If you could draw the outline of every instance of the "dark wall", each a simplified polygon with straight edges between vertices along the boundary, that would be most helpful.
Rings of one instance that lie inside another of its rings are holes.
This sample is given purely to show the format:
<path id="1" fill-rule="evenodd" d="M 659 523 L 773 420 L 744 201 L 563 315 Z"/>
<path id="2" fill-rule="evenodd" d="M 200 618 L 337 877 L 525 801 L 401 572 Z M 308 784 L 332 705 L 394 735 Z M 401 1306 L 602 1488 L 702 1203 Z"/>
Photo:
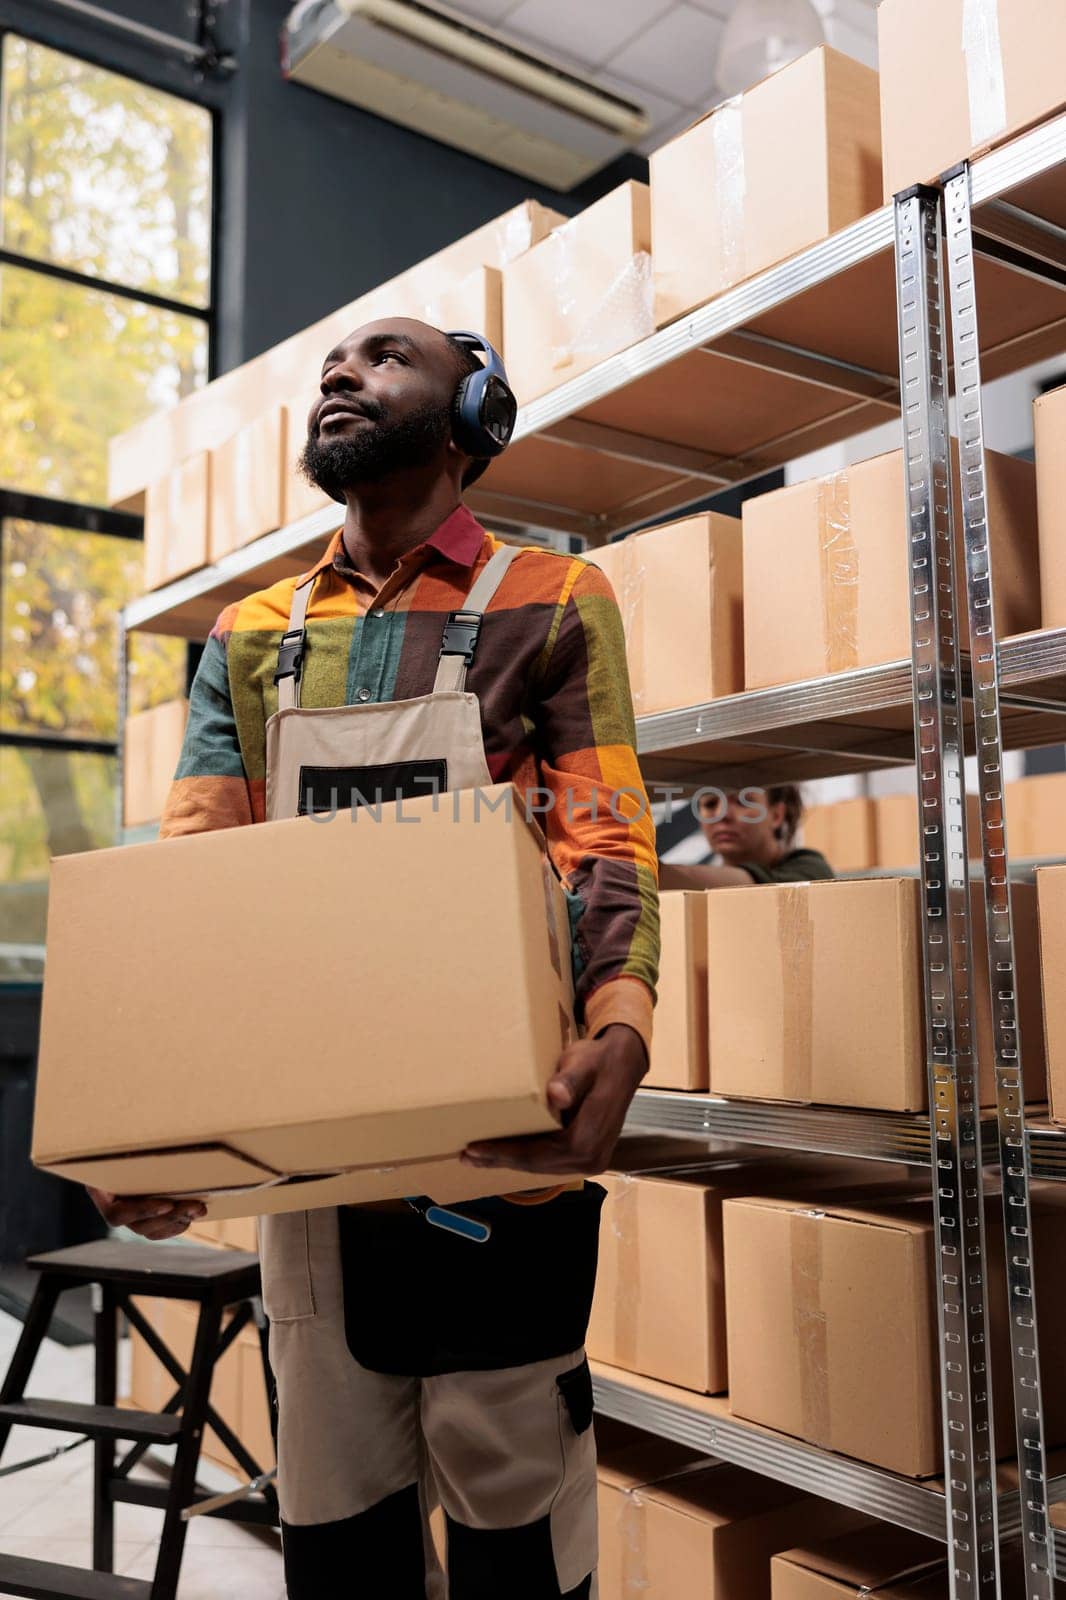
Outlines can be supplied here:
<path id="1" fill-rule="evenodd" d="M 57 0 L 0 0 L 0 24 L 199 100 L 219 112 L 216 170 L 219 204 L 216 371 L 226 371 L 530 196 L 571 215 L 628 177 L 647 178 L 647 164 L 639 157 L 624 157 L 587 184 L 564 196 L 340 102 L 282 79 L 278 37 L 293 0 L 216 0 L 218 43 L 238 57 L 239 69 L 231 78 L 199 80 L 190 66 L 64 10 Z M 190 0 L 95 0 L 111 10 L 187 39 L 195 35 Z"/>

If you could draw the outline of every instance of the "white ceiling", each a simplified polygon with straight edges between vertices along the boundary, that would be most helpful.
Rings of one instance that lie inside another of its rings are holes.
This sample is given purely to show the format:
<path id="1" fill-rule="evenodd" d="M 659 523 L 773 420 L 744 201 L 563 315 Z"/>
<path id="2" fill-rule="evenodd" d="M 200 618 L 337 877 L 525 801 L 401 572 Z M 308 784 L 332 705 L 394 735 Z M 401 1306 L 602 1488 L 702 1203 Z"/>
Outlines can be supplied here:
<path id="1" fill-rule="evenodd" d="M 641 148 L 650 152 L 722 98 L 715 85 L 715 64 L 722 27 L 736 0 L 446 0 L 450 7 L 496 29 L 507 37 L 576 68 L 603 85 L 642 105 L 651 117 L 654 130 Z M 825 22 L 828 42 L 872 63 L 876 49 L 876 0 L 812 0 Z"/>

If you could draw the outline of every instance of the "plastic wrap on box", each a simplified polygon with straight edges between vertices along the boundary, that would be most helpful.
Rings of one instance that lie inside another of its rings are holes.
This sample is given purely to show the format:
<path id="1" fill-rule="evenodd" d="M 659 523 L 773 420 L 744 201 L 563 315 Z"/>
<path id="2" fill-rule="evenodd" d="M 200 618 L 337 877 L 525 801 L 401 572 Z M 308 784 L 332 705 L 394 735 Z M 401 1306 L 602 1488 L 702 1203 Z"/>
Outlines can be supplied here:
<path id="1" fill-rule="evenodd" d="M 963 0 L 962 25 L 962 48 L 965 60 L 971 139 L 974 147 L 990 143 L 1005 131 L 1008 123 L 1005 78 L 1000 36 L 998 0 Z"/>

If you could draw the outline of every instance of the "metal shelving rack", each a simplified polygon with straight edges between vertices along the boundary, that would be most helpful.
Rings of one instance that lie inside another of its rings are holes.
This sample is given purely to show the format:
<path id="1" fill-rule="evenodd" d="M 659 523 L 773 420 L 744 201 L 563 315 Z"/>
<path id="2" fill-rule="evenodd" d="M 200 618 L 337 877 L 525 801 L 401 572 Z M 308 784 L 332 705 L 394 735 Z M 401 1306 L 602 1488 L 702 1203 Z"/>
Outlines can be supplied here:
<path id="1" fill-rule="evenodd" d="M 1049 1478 L 1044 1445 L 1029 1217 L 1030 1178 L 1066 1178 L 1066 1129 L 1025 1120 L 1015 1021 L 1002 763 L 1003 748 L 1066 742 L 1066 629 L 996 643 L 988 570 L 980 396 L 984 381 L 1061 351 L 1066 343 L 1066 230 L 1040 215 L 1040 191 L 1066 171 L 1066 115 L 887 207 L 740 287 L 521 410 L 515 444 L 471 501 L 476 513 L 496 527 L 593 542 L 684 510 L 718 488 L 753 480 L 774 465 L 903 412 L 911 567 L 912 661 L 749 694 L 638 720 L 638 745 L 647 779 L 693 788 L 713 774 L 722 783 L 781 781 L 916 762 L 922 825 L 924 968 L 931 1115 L 913 1116 L 721 1100 L 713 1096 L 643 1091 L 634 1102 L 627 1129 L 841 1154 L 928 1167 L 934 1180 L 946 1476 L 943 1486 L 903 1478 L 732 1418 L 726 1403 L 599 1367 L 593 1374 L 598 1404 L 608 1414 L 946 1541 L 954 1600 L 989 1600 L 998 1593 L 1001 1543 L 1021 1535 L 1028 1600 L 1051 1600 L 1056 1572 L 1066 1580 L 1066 1506 L 1047 1511 L 1066 1491 L 1066 1479 Z M 142 629 L 202 639 L 223 604 L 309 565 L 338 521 L 329 507 L 127 607 L 121 630 Z M 999 1160 L 1007 1231 L 1020 1489 L 997 1474 L 985 1379 L 984 1172 Z M 982 850 L 996 1041 L 997 1109 L 982 1116 L 974 1096 L 972 942 L 962 760 L 970 748 L 980 757 Z M 948 442 L 949 314 L 964 484 L 964 550 L 973 655 L 962 651 L 951 572 L 955 554 Z"/>

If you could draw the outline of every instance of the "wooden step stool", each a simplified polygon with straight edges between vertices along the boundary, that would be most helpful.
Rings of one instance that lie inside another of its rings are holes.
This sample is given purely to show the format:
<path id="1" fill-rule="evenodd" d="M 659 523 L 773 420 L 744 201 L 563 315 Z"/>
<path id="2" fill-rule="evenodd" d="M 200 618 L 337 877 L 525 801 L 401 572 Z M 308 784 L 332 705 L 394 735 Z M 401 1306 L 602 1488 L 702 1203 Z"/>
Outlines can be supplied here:
<path id="1" fill-rule="evenodd" d="M 259 1264 L 255 1254 L 182 1243 L 127 1242 L 111 1239 L 40 1255 L 26 1264 L 41 1273 L 21 1336 L 0 1389 L 0 1458 L 14 1424 L 79 1432 L 94 1440 L 93 1570 L 82 1569 L 0 1554 L 0 1594 L 43 1600 L 175 1600 L 187 1526 L 181 1514 L 207 1496 L 197 1487 L 196 1476 L 204 1430 L 209 1424 L 250 1478 L 258 1478 L 264 1470 L 208 1402 L 214 1365 L 253 1316 L 259 1328 L 265 1378 L 275 1414 L 265 1320 L 261 1313 Z M 94 1285 L 95 1335 L 95 1403 L 89 1404 L 23 1397 L 60 1293 L 85 1282 Z M 146 1412 L 117 1407 L 118 1311 L 122 1310 L 178 1385 L 162 1413 Z M 154 1579 L 149 1582 L 114 1576 L 114 1505 L 119 1502 L 156 1506 L 166 1511 Z M 193 1352 L 187 1372 L 130 1299 L 137 1295 L 195 1301 L 200 1308 Z M 279 1522 L 276 1494 L 270 1483 L 260 1494 L 206 1513 L 273 1527 Z M 176 1444 L 177 1450 L 169 1485 L 131 1481 L 129 1473 L 152 1444 Z M 133 1447 L 116 1463 L 116 1441 L 133 1441 Z M 222 1315 L 232 1307 L 236 1311 L 223 1332 Z"/>

